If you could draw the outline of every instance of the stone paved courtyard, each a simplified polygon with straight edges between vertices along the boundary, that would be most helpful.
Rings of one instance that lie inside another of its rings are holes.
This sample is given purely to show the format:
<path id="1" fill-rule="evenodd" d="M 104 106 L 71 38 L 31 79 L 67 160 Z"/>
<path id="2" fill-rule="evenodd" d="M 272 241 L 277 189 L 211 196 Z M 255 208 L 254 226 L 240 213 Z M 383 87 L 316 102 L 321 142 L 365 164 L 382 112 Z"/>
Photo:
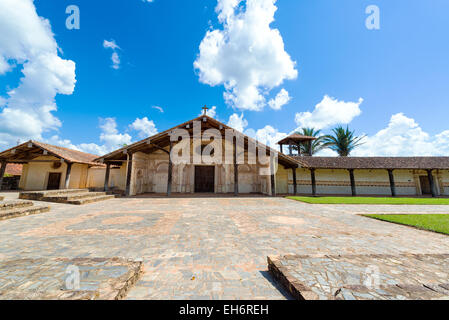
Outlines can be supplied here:
<path id="1" fill-rule="evenodd" d="M 307 255 L 316 254 L 354 254 L 449 253 L 449 237 L 443 235 L 379 221 L 359 216 L 353 213 L 448 213 L 449 209 L 445 206 L 313 205 L 280 198 L 256 197 L 237 198 L 229 197 L 178 198 L 137 197 L 111 200 L 79 207 L 63 204 L 51 204 L 51 212 L 36 215 L 0 221 L 0 263 L 21 259 L 32 259 L 117 258 L 136 260 L 142 259 L 144 273 L 127 294 L 127 299 L 283 299 L 291 297 L 275 284 L 267 270 L 267 256 L 291 254 Z M 16 193 L 4 193 L 7 199 L 15 198 Z M 31 273 L 28 280 L 37 281 Z M 0 287 L 5 280 L 0 278 Z"/>

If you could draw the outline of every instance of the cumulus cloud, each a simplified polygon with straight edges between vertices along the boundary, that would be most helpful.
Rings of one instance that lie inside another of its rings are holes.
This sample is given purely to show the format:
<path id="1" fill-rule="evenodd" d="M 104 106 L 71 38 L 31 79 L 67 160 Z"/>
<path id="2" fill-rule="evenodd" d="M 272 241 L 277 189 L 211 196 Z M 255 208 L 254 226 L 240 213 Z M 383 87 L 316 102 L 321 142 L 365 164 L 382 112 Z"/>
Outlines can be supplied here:
<path id="1" fill-rule="evenodd" d="M 206 111 L 206 115 L 207 115 L 212 118 L 216 118 L 216 114 L 217 108 L 216 106 L 212 106 L 212 108 L 210 108 Z M 201 112 L 198 116 L 204 115 L 203 114 L 203 112 Z"/>
<path id="2" fill-rule="evenodd" d="M 279 130 L 269 125 L 267 125 L 263 128 L 257 130 L 250 128 L 247 129 L 248 121 L 244 117 L 243 113 L 239 115 L 235 113 L 230 116 L 227 125 L 257 140 L 262 143 L 274 148 L 277 148 L 277 142 L 287 136 L 287 134 L 279 131 Z"/>
<path id="3" fill-rule="evenodd" d="M 195 69 L 199 72 L 200 82 L 213 86 L 225 85 L 224 99 L 228 105 L 244 110 L 262 110 L 266 104 L 266 95 L 274 88 L 279 86 L 287 79 L 295 79 L 297 75 L 295 64 L 284 48 L 284 43 L 280 33 L 277 29 L 273 29 L 269 26 L 274 20 L 274 15 L 277 9 L 275 5 L 276 0 L 219 0 L 216 9 L 219 21 L 224 29 L 209 30 L 200 44 L 198 57 L 194 64 Z"/>
<path id="4" fill-rule="evenodd" d="M 365 144 L 354 150 L 353 155 L 358 156 L 435 156 L 448 155 L 449 149 L 449 130 L 444 131 L 439 134 L 432 136 L 423 130 L 415 120 L 406 116 L 401 112 L 392 116 L 387 127 L 379 131 L 374 135 L 365 138 Z"/>
<path id="5" fill-rule="evenodd" d="M 97 155 L 103 155 L 127 145 L 132 144 L 134 140 L 130 134 L 126 133 L 120 133 L 117 127 L 117 123 L 115 118 L 105 118 L 99 120 L 100 124 L 99 127 L 101 131 L 99 138 L 101 144 L 89 143 L 73 144 L 70 140 L 61 138 L 57 135 L 53 135 L 51 138 L 43 140 L 48 143 L 65 147 Z M 154 122 L 146 117 L 142 118 L 143 119 L 138 118 L 131 124 L 127 127 L 133 130 L 137 131 L 139 138 L 143 139 L 153 135 L 158 132 Z"/>
<path id="6" fill-rule="evenodd" d="M 1 0 L 0 5 L 0 75 L 20 66 L 23 75 L 17 87 L 7 92 L 7 96 L 1 98 L 0 103 L 3 108 L 0 113 L 0 145 L 10 145 L 19 139 L 23 141 L 31 138 L 36 139 L 42 139 L 42 134 L 47 131 L 56 130 L 61 126 L 61 121 L 52 113 L 58 109 L 54 98 L 58 94 L 69 95 L 73 93 L 76 81 L 75 76 L 75 62 L 63 59 L 58 54 L 58 46 L 55 40 L 48 20 L 38 16 L 32 0 Z"/>
<path id="7" fill-rule="evenodd" d="M 275 149 L 279 149 L 278 148 L 277 142 L 286 137 L 287 133 L 280 132 L 279 130 L 269 125 L 264 126 L 266 127 L 257 130 L 251 129 L 247 129 L 244 133 L 251 137 L 266 145 Z"/>
<path id="8" fill-rule="evenodd" d="M 349 124 L 353 119 L 361 114 L 360 106 L 363 101 L 362 97 L 356 102 L 350 102 L 340 101 L 326 95 L 321 102 L 317 104 L 312 112 L 305 112 L 297 113 L 295 117 L 295 121 L 299 128 L 305 127 L 309 127 L 317 129 L 324 129 L 339 124 Z"/>
<path id="9" fill-rule="evenodd" d="M 141 119 L 137 118 L 130 126 L 131 129 L 138 131 L 138 136 L 142 139 L 152 136 L 158 133 L 158 131 L 155 124 L 153 120 L 150 120 L 146 117 L 145 117 Z"/>
<path id="10" fill-rule="evenodd" d="M 274 99 L 271 99 L 268 104 L 269 104 L 270 107 L 275 110 L 279 110 L 292 99 L 291 98 L 289 95 L 288 91 L 284 90 L 286 89 L 281 89 L 281 90 Z"/>
<path id="11" fill-rule="evenodd" d="M 246 119 L 244 119 L 244 115 L 243 112 L 240 116 L 236 113 L 235 113 L 230 116 L 228 121 L 227 124 L 230 127 L 238 131 L 243 133 L 245 128 L 248 126 L 248 123 Z"/>
<path id="12" fill-rule="evenodd" d="M 116 70 L 120 68 L 120 62 L 121 64 L 120 58 L 117 52 L 117 51 L 121 49 L 116 43 L 115 40 L 111 40 L 111 41 L 104 40 L 103 43 L 103 47 L 106 49 L 110 49 L 113 51 L 111 57 L 112 65 L 111 67 Z"/>

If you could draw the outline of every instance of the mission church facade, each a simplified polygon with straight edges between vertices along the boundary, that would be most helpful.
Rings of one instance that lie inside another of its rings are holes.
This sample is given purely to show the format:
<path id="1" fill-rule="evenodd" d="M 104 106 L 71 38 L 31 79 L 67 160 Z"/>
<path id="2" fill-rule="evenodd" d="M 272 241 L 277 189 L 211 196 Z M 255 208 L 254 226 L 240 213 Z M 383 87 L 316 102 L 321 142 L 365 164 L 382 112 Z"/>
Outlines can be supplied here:
<path id="1" fill-rule="evenodd" d="M 183 194 L 208 193 L 241 195 L 250 194 L 274 195 L 293 194 L 318 195 L 380 195 L 391 196 L 410 195 L 449 196 L 449 157 L 320 157 L 293 153 L 293 147 L 301 143 L 311 143 L 313 138 L 294 134 L 280 141 L 280 150 L 274 150 L 206 115 L 202 116 L 100 157 L 78 151 L 34 141 L 30 141 L 7 150 L 0 152 L 0 185 L 7 163 L 16 163 L 24 165 L 18 188 L 22 190 L 74 189 L 84 188 L 120 192 L 128 196 L 143 194 Z M 171 138 L 176 131 L 181 131 L 188 140 Z M 185 156 L 182 161 L 174 157 L 174 151 Z M 209 158 L 195 157 L 207 151 Z M 227 133 L 233 134 L 230 140 Z M 284 153 L 284 146 L 289 150 Z"/>

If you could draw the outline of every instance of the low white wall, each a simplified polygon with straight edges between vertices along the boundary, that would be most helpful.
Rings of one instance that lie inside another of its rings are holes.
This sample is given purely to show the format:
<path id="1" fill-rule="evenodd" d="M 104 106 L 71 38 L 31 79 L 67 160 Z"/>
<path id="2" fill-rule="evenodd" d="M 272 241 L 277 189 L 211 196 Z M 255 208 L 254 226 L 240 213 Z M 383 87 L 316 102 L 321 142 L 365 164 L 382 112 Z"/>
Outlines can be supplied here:
<path id="1" fill-rule="evenodd" d="M 356 186 L 357 195 L 381 195 L 390 196 L 391 192 L 388 171 L 385 169 L 372 169 L 370 170 L 354 170 L 354 175 Z M 334 169 L 318 169 L 315 171 L 317 195 L 321 194 L 352 195 L 351 189 L 350 179 L 348 170 Z M 427 176 L 427 172 L 423 170 L 398 170 L 394 170 L 394 175 L 397 195 L 407 195 L 411 196 L 422 195 L 419 179 L 419 176 Z M 297 180 L 297 192 L 300 194 L 312 194 L 311 178 L 310 169 L 299 168 L 296 170 Z M 438 195 L 449 195 L 449 170 L 434 170 L 434 177 Z M 281 170 L 279 176 L 277 176 L 277 184 L 280 185 L 287 175 L 288 183 L 288 193 L 293 195 L 293 174 L 290 170 Z M 276 190 L 282 190 L 281 187 Z"/>

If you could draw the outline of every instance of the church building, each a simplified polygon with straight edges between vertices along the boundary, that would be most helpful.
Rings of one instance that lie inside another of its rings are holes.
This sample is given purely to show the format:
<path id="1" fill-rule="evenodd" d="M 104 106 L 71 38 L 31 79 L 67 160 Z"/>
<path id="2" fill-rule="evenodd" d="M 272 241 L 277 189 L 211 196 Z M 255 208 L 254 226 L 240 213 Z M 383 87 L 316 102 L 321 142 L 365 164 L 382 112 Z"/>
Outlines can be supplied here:
<path id="1" fill-rule="evenodd" d="M 159 194 L 163 195 L 211 193 L 229 195 L 243 195 L 256 194 L 276 196 L 290 194 L 313 195 L 330 195 L 437 196 L 449 196 L 449 157 L 323 157 L 299 154 L 296 150 L 299 144 L 312 143 L 314 138 L 295 134 L 279 141 L 279 151 L 271 148 L 206 115 L 202 115 L 175 127 L 114 151 L 101 157 L 36 141 L 30 141 L 4 151 L 0 153 L 0 187 L 7 163 L 23 164 L 19 185 L 20 190 L 81 189 L 104 190 L 130 196 L 145 194 Z"/>

